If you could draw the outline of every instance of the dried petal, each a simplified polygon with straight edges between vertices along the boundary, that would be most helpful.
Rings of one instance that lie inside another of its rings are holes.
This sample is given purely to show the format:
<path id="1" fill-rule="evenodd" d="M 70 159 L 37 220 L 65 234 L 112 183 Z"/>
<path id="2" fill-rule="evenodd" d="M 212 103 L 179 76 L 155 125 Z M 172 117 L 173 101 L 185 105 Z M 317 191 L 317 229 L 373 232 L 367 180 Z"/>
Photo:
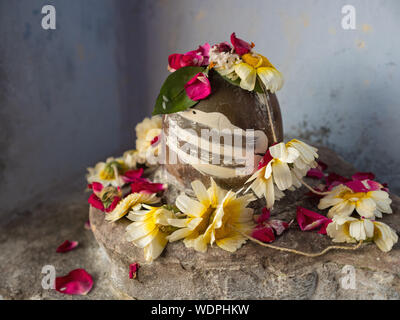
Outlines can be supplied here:
<path id="1" fill-rule="evenodd" d="M 72 250 L 78 246 L 78 242 L 77 241 L 73 241 L 65 240 L 56 250 L 57 253 L 64 253 Z"/>
<path id="2" fill-rule="evenodd" d="M 306 231 L 313 230 L 317 228 L 321 228 L 320 229 L 318 233 L 322 234 L 326 234 L 326 228 L 329 223 L 333 221 L 332 220 L 328 218 L 313 211 L 306 209 L 302 207 L 298 206 L 297 209 L 297 221 L 302 231 Z"/>
<path id="3" fill-rule="evenodd" d="M 129 278 L 132 279 L 136 279 L 137 277 L 137 273 L 140 266 L 138 263 L 134 263 L 129 265 Z"/>

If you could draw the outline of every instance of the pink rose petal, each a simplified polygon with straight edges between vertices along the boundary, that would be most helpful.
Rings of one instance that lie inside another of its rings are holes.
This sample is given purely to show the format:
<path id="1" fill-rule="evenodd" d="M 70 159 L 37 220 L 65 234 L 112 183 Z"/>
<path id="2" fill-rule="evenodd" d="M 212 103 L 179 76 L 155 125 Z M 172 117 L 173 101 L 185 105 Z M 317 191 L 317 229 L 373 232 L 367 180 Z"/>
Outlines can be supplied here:
<path id="1" fill-rule="evenodd" d="M 251 44 L 241 39 L 237 38 L 235 33 L 232 33 L 231 36 L 231 42 L 234 48 L 236 53 L 241 56 L 251 51 L 251 50 L 254 45 Z"/>
<path id="2" fill-rule="evenodd" d="M 134 263 L 129 265 L 129 278 L 132 279 L 136 279 L 137 277 L 137 273 L 140 266 L 138 263 Z"/>
<path id="3" fill-rule="evenodd" d="M 56 250 L 57 253 L 64 253 L 72 250 L 78 246 L 78 242 L 77 241 L 73 241 L 65 240 Z"/>
<path id="4" fill-rule="evenodd" d="M 192 79 L 187 82 L 184 86 L 186 93 L 191 100 L 196 101 L 204 99 L 210 95 L 211 93 L 211 86 L 209 81 L 207 77 L 204 73 L 200 72 L 200 73 L 196 74 Z"/>
<path id="5" fill-rule="evenodd" d="M 193 50 L 188 52 L 184 54 L 174 53 L 176 54 L 171 54 L 168 58 L 168 69 L 173 72 L 183 67 L 190 66 L 204 66 L 208 65 L 209 61 L 209 55 L 210 45 L 206 42 L 203 46 L 199 46 L 198 50 Z"/>
<path id="6" fill-rule="evenodd" d="M 93 285 L 93 281 L 92 276 L 83 269 L 76 269 L 69 272 L 66 276 L 60 277 L 56 277 L 55 285 L 55 289 L 59 292 L 64 294 L 77 295 L 86 295 L 91 290 Z"/>
<path id="7" fill-rule="evenodd" d="M 297 212 L 296 217 L 301 230 L 304 231 L 314 230 L 315 229 L 321 227 L 319 231 L 320 234 L 326 234 L 326 227 L 331 221 L 332 220 L 328 218 L 313 211 L 306 209 L 302 207 L 298 206 L 297 208 Z"/>

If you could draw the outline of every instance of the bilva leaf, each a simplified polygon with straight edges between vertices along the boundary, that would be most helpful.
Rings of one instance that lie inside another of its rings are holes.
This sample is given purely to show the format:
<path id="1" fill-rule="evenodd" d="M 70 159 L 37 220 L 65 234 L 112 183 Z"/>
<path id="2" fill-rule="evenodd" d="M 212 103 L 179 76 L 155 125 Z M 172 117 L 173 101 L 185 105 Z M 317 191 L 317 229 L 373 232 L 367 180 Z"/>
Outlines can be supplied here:
<path id="1" fill-rule="evenodd" d="M 197 67 L 190 66 L 186 67 L 183 67 L 170 74 L 165 81 L 161 88 L 159 95 L 158 95 L 153 113 L 152 115 L 173 113 L 186 110 L 186 109 L 195 105 L 199 101 L 193 101 L 188 97 L 184 88 L 184 85 L 198 73 L 204 71 L 205 67 Z"/>

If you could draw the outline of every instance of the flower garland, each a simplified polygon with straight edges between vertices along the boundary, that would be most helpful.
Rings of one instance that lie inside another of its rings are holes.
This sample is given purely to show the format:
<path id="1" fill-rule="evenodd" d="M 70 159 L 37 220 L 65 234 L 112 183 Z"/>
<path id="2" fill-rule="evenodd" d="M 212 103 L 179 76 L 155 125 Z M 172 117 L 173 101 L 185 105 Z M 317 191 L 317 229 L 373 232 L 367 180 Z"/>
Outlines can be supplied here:
<path id="1" fill-rule="evenodd" d="M 207 43 L 192 51 L 182 54 L 171 54 L 168 59 L 168 70 L 172 72 L 161 88 L 152 118 L 146 118 L 136 126 L 136 149 L 125 152 L 122 157 L 108 159 L 87 170 L 88 188 L 93 191 L 88 201 L 94 207 L 104 212 L 108 222 L 115 222 L 124 217 L 132 221 L 126 229 L 126 239 L 144 250 L 145 261 L 151 262 L 160 255 L 168 243 L 182 240 L 186 247 L 204 253 L 214 244 L 226 251 L 235 252 L 248 240 L 273 249 L 313 257 L 319 256 L 333 249 L 356 250 L 365 242 L 373 242 L 384 252 L 389 251 L 398 240 L 396 232 L 385 224 L 375 220 L 393 212 L 387 186 L 374 181 L 375 177 L 372 173 L 358 172 L 350 178 L 343 177 L 334 173 L 326 174 L 327 165 L 318 160 L 317 149 L 297 139 L 293 139 L 286 143 L 277 141 L 272 119 L 268 91 L 274 92 L 282 88 L 283 78 L 279 71 L 263 56 L 253 51 L 254 44 L 237 38 L 234 32 L 231 36 L 231 43 L 224 42 L 211 46 Z M 211 177 L 208 190 L 199 180 L 191 183 L 194 198 L 182 194 L 177 197 L 175 204 L 162 204 L 162 193 L 168 186 L 154 183 L 143 177 L 148 167 L 155 165 L 147 160 L 149 155 L 158 153 L 162 122 L 159 114 L 178 112 L 193 106 L 200 100 L 207 98 L 212 92 L 208 74 L 212 69 L 226 80 L 246 90 L 262 93 L 269 118 L 274 141 L 266 151 L 256 170 L 239 191 L 221 189 Z M 288 248 L 279 247 L 271 244 L 278 236 L 290 229 L 292 223 L 270 218 L 270 214 L 276 201 L 284 197 L 287 190 L 292 191 L 303 186 L 309 188 L 309 194 L 319 199 L 318 210 L 329 209 L 326 216 L 302 207 L 297 208 L 296 219 L 301 231 L 318 230 L 318 234 L 327 235 L 335 242 L 358 243 L 354 246 L 330 246 L 318 253 L 308 253 Z M 247 206 L 258 198 L 265 198 L 266 206 L 260 215 Z M 306 176 L 326 182 L 315 189 L 303 180 Z M 351 217 L 356 212 L 361 218 Z"/>

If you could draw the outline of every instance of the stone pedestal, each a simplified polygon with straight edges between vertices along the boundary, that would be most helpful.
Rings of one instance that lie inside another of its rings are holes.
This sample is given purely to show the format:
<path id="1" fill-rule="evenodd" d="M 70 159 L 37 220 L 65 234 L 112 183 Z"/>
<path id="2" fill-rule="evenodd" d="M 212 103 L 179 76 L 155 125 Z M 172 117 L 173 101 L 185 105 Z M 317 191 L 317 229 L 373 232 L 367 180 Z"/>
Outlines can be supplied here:
<path id="1" fill-rule="evenodd" d="M 199 253 L 191 249 L 186 248 L 182 242 L 170 243 L 159 258 L 151 264 L 146 264 L 143 257 L 143 250 L 125 241 L 125 229 L 130 221 L 124 218 L 114 223 L 105 222 L 103 213 L 91 208 L 90 219 L 93 232 L 98 243 L 105 251 L 109 259 L 110 276 L 112 285 L 121 295 L 139 299 L 400 299 L 400 244 L 395 245 L 391 252 L 383 253 L 373 244 L 365 244 L 356 251 L 332 251 L 318 258 L 310 258 L 266 248 L 250 242 L 233 254 L 216 247 L 210 248 L 206 254 Z M 304 232 L 294 223 L 291 228 L 276 240 L 274 245 L 310 252 L 318 252 L 332 244 L 330 238 L 313 232 Z M 301 189 L 294 192 L 288 192 L 286 197 L 276 203 L 272 216 L 288 221 L 294 219 L 297 204 L 315 211 L 317 201 L 304 195 L 307 190 Z M 328 164 L 329 169 L 344 175 L 350 175 L 356 171 L 328 148 L 320 148 L 320 159 Z M 400 230 L 400 198 L 392 194 L 394 215 L 385 215 L 382 220 L 396 230 Z M 354 270 L 356 290 L 342 284 L 346 265 L 352 266 L 346 270 Z M 138 274 L 138 279 L 129 279 L 129 264 L 137 262 L 141 265 Z"/>

